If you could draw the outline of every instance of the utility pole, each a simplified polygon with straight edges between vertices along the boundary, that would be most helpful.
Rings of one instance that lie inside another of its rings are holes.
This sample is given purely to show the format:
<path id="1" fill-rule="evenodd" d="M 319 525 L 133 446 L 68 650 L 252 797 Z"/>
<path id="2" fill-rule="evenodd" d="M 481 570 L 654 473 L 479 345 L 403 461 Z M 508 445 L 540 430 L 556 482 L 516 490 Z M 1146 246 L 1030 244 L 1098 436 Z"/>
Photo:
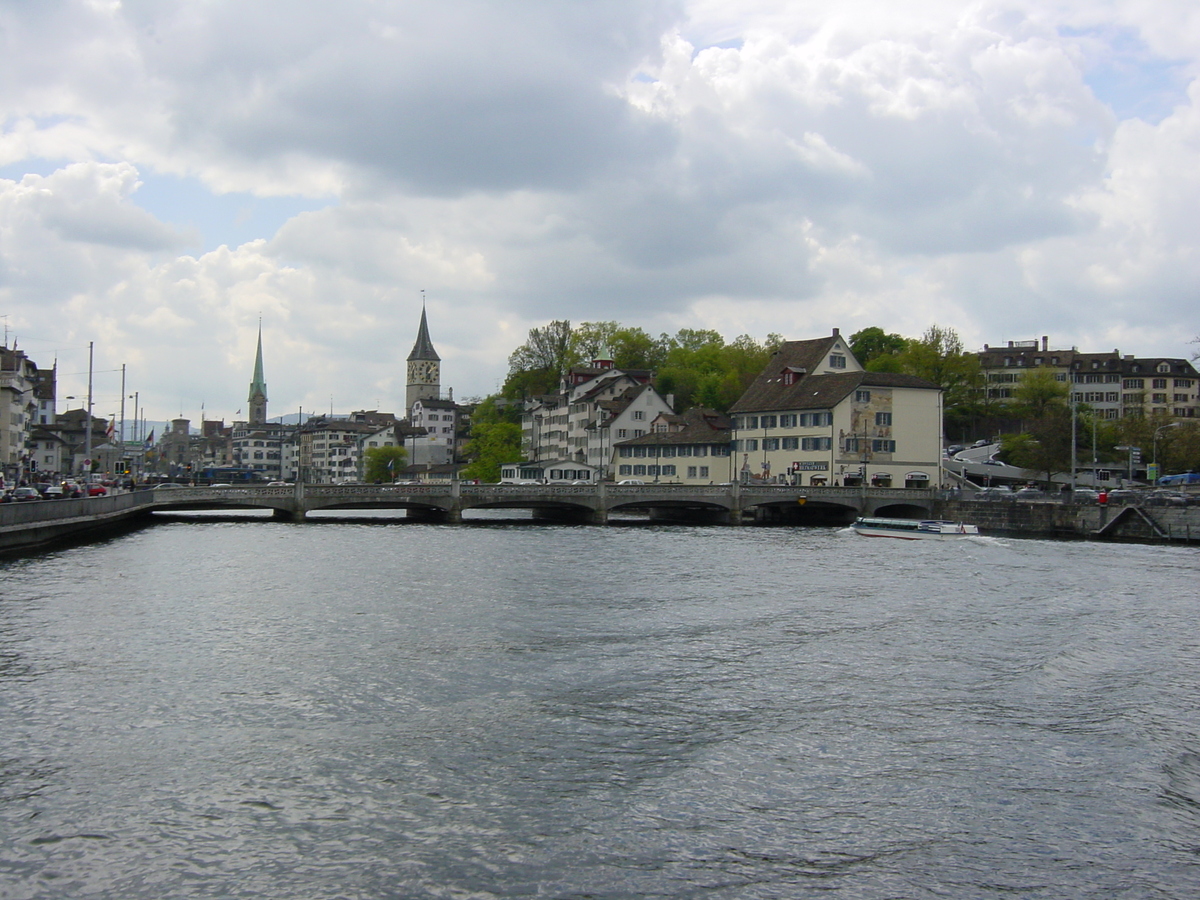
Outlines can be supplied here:
<path id="1" fill-rule="evenodd" d="M 89 342 L 89 359 L 87 405 L 84 424 L 85 436 L 85 486 L 89 481 L 92 451 L 92 417 L 93 395 L 93 360 L 94 342 Z"/>

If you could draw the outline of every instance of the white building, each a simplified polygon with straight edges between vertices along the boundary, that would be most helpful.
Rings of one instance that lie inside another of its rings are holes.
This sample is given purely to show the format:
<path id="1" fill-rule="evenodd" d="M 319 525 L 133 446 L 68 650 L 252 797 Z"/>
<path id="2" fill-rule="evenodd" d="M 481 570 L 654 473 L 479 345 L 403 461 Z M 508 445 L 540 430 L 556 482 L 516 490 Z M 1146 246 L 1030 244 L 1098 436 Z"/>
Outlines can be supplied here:
<path id="1" fill-rule="evenodd" d="M 851 487 L 864 481 L 879 487 L 923 487 L 939 485 L 941 452 L 941 391 L 935 384 L 914 376 L 865 372 L 836 328 L 829 338 L 784 343 L 743 396 L 732 406 L 734 461 L 738 479 L 820 485 L 833 483 Z"/>

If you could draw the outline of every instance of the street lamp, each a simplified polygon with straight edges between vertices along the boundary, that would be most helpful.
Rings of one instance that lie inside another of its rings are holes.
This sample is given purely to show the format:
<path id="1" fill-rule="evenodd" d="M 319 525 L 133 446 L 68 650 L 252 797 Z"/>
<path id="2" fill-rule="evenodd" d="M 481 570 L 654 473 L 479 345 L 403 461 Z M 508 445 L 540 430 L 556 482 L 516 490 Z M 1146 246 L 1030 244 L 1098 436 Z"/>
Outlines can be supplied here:
<path id="1" fill-rule="evenodd" d="M 1178 422 L 1172 422 L 1158 427 L 1155 430 L 1153 438 L 1153 455 L 1154 477 L 1151 481 L 1156 483 L 1160 476 L 1157 457 L 1158 441 L 1160 433 L 1169 428 L 1178 427 L 1182 424 Z"/>

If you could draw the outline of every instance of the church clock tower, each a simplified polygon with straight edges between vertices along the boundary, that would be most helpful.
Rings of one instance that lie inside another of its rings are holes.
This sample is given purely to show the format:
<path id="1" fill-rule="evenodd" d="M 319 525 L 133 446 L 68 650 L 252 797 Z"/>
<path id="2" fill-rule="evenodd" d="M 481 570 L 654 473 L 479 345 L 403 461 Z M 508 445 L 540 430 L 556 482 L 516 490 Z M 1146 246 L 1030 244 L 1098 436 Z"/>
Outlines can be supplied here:
<path id="1" fill-rule="evenodd" d="M 440 358 L 434 349 L 429 336 L 425 309 L 423 304 L 417 339 L 407 360 L 406 410 L 410 414 L 415 401 L 428 399 L 440 399 Z"/>

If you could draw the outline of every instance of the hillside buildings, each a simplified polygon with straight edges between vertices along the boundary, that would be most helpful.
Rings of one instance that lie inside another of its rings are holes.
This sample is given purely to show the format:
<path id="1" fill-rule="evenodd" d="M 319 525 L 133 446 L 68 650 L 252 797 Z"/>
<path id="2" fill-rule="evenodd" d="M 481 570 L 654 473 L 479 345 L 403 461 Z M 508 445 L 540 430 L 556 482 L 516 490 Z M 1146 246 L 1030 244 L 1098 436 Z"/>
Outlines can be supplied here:
<path id="1" fill-rule="evenodd" d="M 1101 418 L 1116 419 L 1136 416 L 1181 419 L 1196 418 L 1200 409 L 1200 375 L 1190 361 L 1184 359 L 1123 355 L 1116 348 L 1110 353 L 1084 353 L 1075 349 L 1050 349 L 1048 336 L 1039 340 L 1011 341 L 1000 347 L 985 346 L 978 354 L 988 398 L 994 400 L 1009 399 L 1025 373 L 1038 368 L 1050 369 L 1057 380 L 1070 385 L 1072 399 L 1077 403 L 1086 403 L 1096 410 Z"/>

